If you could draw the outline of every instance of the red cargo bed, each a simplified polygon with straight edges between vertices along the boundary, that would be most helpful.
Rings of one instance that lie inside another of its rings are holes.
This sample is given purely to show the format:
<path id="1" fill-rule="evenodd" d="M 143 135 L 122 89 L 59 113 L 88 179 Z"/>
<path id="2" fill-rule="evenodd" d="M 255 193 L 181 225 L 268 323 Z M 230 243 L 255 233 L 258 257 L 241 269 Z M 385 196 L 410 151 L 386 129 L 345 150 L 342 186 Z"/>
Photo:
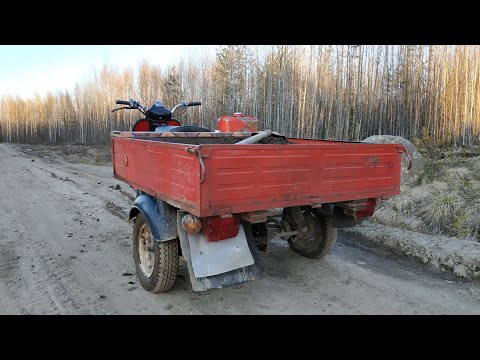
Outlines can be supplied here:
<path id="1" fill-rule="evenodd" d="M 290 144 L 275 145 L 269 144 L 236 145 L 230 144 L 210 144 L 196 145 L 164 142 L 165 136 L 185 137 L 189 136 L 212 137 L 233 136 L 243 137 L 251 134 L 245 133 L 166 133 L 112 132 L 113 173 L 115 177 L 144 192 L 161 199 L 174 206 L 201 217 L 256 211 L 265 209 L 338 202 L 360 199 L 398 195 L 400 190 L 400 174 L 403 146 L 399 144 L 374 144 L 289 138 Z"/>

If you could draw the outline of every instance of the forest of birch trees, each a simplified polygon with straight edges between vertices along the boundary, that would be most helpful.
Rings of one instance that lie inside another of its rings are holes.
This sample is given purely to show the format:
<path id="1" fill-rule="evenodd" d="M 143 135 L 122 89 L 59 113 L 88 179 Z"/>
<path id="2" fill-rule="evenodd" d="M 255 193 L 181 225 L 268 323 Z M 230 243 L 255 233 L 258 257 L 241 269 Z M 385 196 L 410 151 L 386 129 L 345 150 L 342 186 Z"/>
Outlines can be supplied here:
<path id="1" fill-rule="evenodd" d="M 96 144 L 109 142 L 111 130 L 128 130 L 141 114 L 134 110 L 111 113 L 117 99 L 132 98 L 148 106 L 156 99 L 170 108 L 180 101 L 202 101 L 202 106 L 189 109 L 180 121 L 186 124 L 198 124 L 214 128 L 220 115 L 239 112 L 259 118 L 262 129 L 269 129 L 294 137 L 343 140 L 361 140 L 373 134 L 397 135 L 410 139 L 428 137 L 438 144 L 468 146 L 480 143 L 480 46 L 348 45 L 301 46 L 297 45 L 254 46 L 232 45 L 218 47 L 216 55 L 185 59 L 165 67 L 144 61 L 122 69 L 108 63 L 69 90 L 37 95 L 31 98 L 4 96 L 0 99 L 0 141 L 36 143 L 74 142 Z"/>

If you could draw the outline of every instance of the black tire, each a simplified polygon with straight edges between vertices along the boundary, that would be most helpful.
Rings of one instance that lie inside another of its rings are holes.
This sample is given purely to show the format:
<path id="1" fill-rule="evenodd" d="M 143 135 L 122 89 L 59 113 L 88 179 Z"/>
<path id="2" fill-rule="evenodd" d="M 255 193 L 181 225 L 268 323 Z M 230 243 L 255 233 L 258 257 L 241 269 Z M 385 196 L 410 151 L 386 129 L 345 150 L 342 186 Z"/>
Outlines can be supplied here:
<path id="1" fill-rule="evenodd" d="M 337 231 L 333 226 L 333 217 L 324 215 L 315 210 L 310 208 L 303 212 L 308 229 L 308 232 L 304 235 L 300 234 L 295 236 L 292 236 L 287 239 L 290 248 L 297 253 L 308 258 L 317 259 L 322 258 L 329 254 L 336 243 Z M 287 207 L 284 211 L 284 218 L 291 226 L 293 230 L 299 230 L 293 221 L 288 209 Z"/>
<path id="2" fill-rule="evenodd" d="M 175 127 L 170 131 L 173 132 L 210 132 L 212 131 L 208 128 L 203 127 L 194 125 L 184 125 L 182 126 Z"/>
<path id="3" fill-rule="evenodd" d="M 139 244 L 141 240 L 141 233 L 147 229 L 151 237 L 151 231 L 142 214 L 140 212 L 136 217 L 133 232 L 133 254 L 136 270 L 137 277 L 141 285 L 148 291 L 154 293 L 165 292 L 172 288 L 176 280 L 178 270 L 179 258 L 179 243 L 178 239 L 161 242 L 157 241 L 153 241 L 153 249 L 154 259 L 151 263 L 153 270 L 148 277 L 141 268 L 146 265 L 141 263 Z"/>

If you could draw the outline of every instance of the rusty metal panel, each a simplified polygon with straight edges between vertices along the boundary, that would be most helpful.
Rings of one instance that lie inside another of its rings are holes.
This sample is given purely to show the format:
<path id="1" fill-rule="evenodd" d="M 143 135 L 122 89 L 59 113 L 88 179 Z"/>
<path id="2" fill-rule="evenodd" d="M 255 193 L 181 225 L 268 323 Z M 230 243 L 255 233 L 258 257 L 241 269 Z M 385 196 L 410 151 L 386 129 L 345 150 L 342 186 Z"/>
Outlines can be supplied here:
<path id="1" fill-rule="evenodd" d="M 269 215 L 270 216 L 274 214 L 270 211 L 266 210 L 261 210 L 259 211 L 249 212 L 240 214 L 240 219 L 244 220 L 250 223 L 261 223 L 266 221 Z"/>

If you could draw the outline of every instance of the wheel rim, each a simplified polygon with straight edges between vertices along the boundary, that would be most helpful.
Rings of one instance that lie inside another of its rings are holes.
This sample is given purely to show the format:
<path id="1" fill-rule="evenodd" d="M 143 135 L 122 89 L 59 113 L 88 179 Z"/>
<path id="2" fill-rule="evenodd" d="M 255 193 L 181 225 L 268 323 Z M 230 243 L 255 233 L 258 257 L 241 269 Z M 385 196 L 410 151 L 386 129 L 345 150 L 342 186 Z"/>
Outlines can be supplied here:
<path id="1" fill-rule="evenodd" d="M 154 249 L 154 245 L 150 231 L 146 223 L 141 226 L 139 234 L 138 248 L 139 258 L 139 266 L 144 276 L 148 278 L 152 275 L 154 267 L 155 256 Z"/>

